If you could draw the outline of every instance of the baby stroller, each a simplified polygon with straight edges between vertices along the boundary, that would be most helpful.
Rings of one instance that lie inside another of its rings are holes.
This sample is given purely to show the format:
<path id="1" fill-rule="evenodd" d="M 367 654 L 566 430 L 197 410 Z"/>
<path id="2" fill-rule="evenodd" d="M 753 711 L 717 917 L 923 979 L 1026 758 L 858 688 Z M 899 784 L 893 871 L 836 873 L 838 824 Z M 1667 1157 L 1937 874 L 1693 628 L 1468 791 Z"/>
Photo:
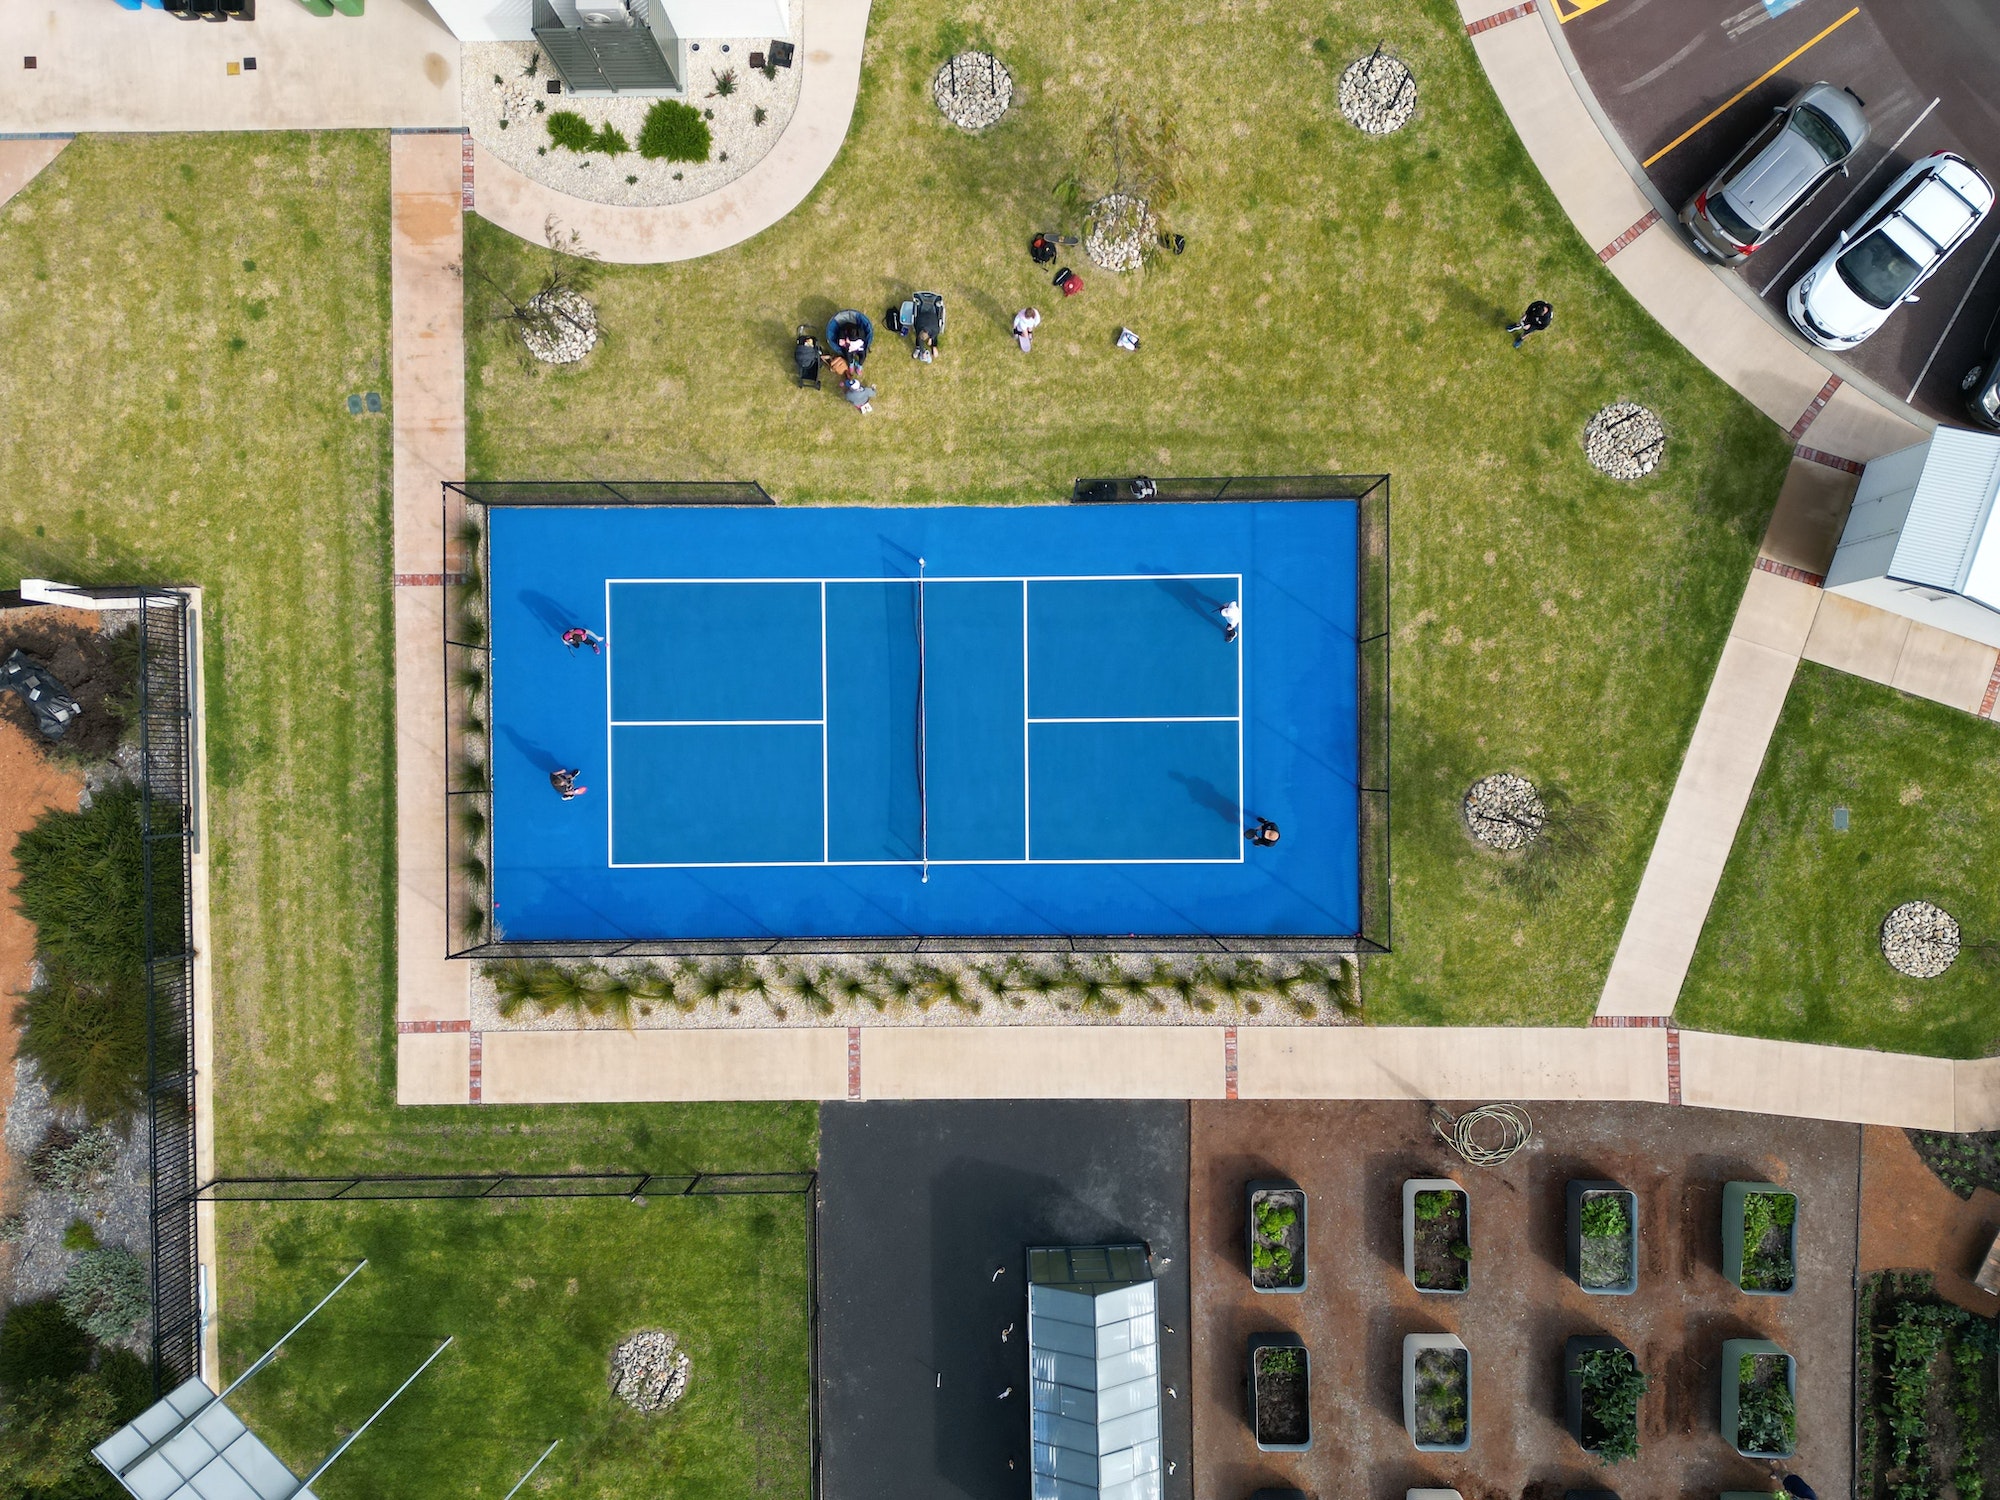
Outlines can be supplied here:
<path id="1" fill-rule="evenodd" d="M 897 331 L 911 336 L 914 357 L 928 363 L 940 346 L 946 313 L 945 302 L 941 295 L 933 292 L 921 291 L 901 304 L 896 317 Z"/>
<path id="2" fill-rule="evenodd" d="M 858 371 L 872 347 L 874 330 L 871 320 L 859 310 L 848 309 L 836 313 L 826 324 L 825 333 L 828 346 L 833 353 L 844 357 L 849 365 Z"/>
<path id="3" fill-rule="evenodd" d="M 808 326 L 801 323 L 797 328 L 794 355 L 798 386 L 820 389 L 819 374 L 823 358 L 823 353 Z"/>

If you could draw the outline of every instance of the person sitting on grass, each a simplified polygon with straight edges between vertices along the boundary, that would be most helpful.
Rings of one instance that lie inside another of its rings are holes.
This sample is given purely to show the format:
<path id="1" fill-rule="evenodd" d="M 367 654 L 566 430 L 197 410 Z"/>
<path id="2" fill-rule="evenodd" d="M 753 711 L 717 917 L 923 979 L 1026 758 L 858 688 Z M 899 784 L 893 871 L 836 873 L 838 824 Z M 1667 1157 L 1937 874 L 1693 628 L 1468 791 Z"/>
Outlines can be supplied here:
<path id="1" fill-rule="evenodd" d="M 868 414 L 872 409 L 872 399 L 877 393 L 875 388 L 864 385 L 856 375 L 850 375 L 842 382 L 842 395 L 861 414 Z"/>

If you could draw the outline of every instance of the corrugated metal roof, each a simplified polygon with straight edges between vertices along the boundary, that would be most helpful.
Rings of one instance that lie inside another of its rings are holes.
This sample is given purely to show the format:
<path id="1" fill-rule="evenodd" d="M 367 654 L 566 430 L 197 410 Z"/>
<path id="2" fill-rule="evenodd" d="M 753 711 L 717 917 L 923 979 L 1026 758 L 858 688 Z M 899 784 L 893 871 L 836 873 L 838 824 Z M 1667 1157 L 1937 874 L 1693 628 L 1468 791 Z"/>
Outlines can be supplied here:
<path id="1" fill-rule="evenodd" d="M 1158 1300 L 1149 1259 L 1143 1246 L 1037 1248 L 1029 1251 L 1028 1343 L 1030 1360 L 1033 1500 L 1160 1500 L 1162 1477 Z"/>
<path id="2" fill-rule="evenodd" d="M 1891 576 L 1904 581 L 1958 592 L 2000 608 L 2000 543 L 1988 546 L 1986 540 L 2000 478 L 2000 437 L 1941 427 L 1934 436 L 1890 565 Z"/>

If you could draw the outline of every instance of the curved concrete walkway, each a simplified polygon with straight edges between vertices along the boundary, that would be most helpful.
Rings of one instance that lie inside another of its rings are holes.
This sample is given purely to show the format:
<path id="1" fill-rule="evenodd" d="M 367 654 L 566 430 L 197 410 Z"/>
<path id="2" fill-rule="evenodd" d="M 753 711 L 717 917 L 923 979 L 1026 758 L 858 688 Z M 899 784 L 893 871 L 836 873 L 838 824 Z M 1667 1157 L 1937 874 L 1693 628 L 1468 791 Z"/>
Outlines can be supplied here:
<path id="1" fill-rule="evenodd" d="M 775 147 L 743 176 L 715 192 L 682 204 L 646 207 L 600 204 L 574 198 L 535 182 L 474 144 L 474 210 L 490 221 L 532 242 L 542 242 L 549 217 L 580 232 L 582 244 L 608 263 L 659 263 L 690 259 L 720 251 L 753 237 L 795 210 L 836 159 L 850 123 L 858 91 L 870 0 L 814 0 L 805 7 L 801 64 L 805 69 L 795 113 Z"/>

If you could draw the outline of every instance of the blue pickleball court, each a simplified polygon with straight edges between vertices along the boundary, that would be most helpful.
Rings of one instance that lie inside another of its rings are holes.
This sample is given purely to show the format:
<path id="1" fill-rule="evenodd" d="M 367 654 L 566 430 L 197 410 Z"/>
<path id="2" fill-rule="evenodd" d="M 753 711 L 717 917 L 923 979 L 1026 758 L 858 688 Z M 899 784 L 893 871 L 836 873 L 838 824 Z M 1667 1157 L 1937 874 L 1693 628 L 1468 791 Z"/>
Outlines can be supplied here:
<path id="1" fill-rule="evenodd" d="M 1358 930 L 1354 504 L 1345 500 L 992 508 L 493 507 L 489 513 L 496 926 L 511 941 L 953 936 L 1342 935 Z M 602 656 L 563 647 L 560 631 L 580 623 L 605 638 Z M 547 783 L 556 766 L 578 768 L 585 795 L 564 803 Z M 1250 847 L 1243 832 L 1261 814 L 1284 830 L 1276 847 Z M 1242 630 L 1227 640 L 1220 607 L 1239 605 Z"/>

